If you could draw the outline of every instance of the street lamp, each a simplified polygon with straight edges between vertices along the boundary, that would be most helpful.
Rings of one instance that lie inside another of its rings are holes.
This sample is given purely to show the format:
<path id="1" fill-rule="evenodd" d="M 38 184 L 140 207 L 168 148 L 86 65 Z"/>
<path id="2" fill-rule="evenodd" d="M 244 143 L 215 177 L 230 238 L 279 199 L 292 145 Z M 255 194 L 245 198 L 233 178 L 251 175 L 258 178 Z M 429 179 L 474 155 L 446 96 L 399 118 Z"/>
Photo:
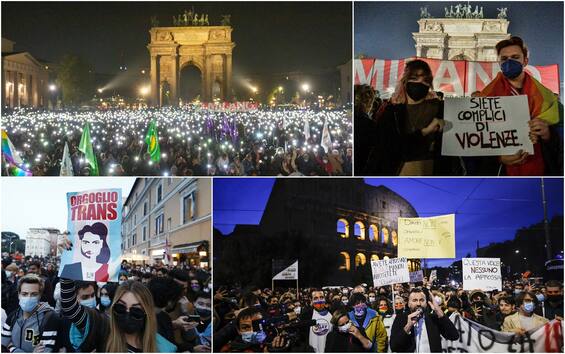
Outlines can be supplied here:
<path id="1" fill-rule="evenodd" d="M 142 97 L 144 97 L 150 93 L 150 87 L 148 86 L 143 86 L 139 88 L 139 92 Z"/>
<path id="2" fill-rule="evenodd" d="M 282 86 L 278 86 L 278 90 L 281 94 L 283 91 L 283 87 Z"/>
<path id="3" fill-rule="evenodd" d="M 54 92 L 55 92 L 57 88 L 55 84 L 50 84 L 49 87 L 49 91 Z"/>
<path id="4" fill-rule="evenodd" d="M 98 88 L 97 91 L 98 93 L 102 93 L 104 90 L 102 88 Z"/>
<path id="5" fill-rule="evenodd" d="M 515 253 L 518 254 L 519 252 L 519 250 L 515 250 Z"/>
<path id="6" fill-rule="evenodd" d="M 251 90 L 254 94 L 257 94 L 258 92 L 258 88 L 254 86 L 253 87 L 252 85 Z"/>
<path id="7" fill-rule="evenodd" d="M 305 92 L 309 92 L 310 90 L 310 85 L 307 83 L 303 83 L 301 86 L 302 90 Z"/>

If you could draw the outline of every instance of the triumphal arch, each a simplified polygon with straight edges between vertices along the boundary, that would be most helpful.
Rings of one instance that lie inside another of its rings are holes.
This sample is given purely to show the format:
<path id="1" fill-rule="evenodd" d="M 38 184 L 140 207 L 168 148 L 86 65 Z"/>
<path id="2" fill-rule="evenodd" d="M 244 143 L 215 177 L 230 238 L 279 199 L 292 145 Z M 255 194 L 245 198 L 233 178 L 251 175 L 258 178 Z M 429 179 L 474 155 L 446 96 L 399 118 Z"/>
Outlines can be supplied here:
<path id="1" fill-rule="evenodd" d="M 473 7 L 469 4 L 460 4 L 453 6 L 445 7 L 443 16 L 435 17 L 429 13 L 426 7 L 420 8 L 419 32 L 413 33 L 417 57 L 448 60 L 487 61 L 497 61 L 497 56 L 495 46 L 499 41 L 511 37 L 508 33 L 509 22 L 507 18 L 507 8 L 499 8 L 497 18 L 485 18 L 483 8 L 478 6 Z"/>
<path id="2" fill-rule="evenodd" d="M 232 51 L 235 46 L 231 39 L 232 26 L 176 26 L 174 27 L 153 27 L 150 31 L 150 42 L 147 47 L 150 53 L 151 93 L 151 105 L 160 106 L 167 104 L 178 105 L 179 97 L 180 71 L 186 67 L 192 65 L 199 69 L 201 73 L 201 101 L 208 102 L 215 98 L 225 100 L 230 97 L 232 72 Z"/>

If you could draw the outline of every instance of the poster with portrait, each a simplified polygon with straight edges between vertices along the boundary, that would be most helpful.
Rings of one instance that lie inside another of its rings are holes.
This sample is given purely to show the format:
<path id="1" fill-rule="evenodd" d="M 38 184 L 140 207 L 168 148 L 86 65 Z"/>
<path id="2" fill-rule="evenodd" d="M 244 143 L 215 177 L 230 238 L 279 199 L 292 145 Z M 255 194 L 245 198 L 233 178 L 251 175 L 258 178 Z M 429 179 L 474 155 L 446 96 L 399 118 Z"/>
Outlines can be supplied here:
<path id="1" fill-rule="evenodd" d="M 72 244 L 72 249 L 62 252 L 59 274 L 61 278 L 77 280 L 104 282 L 112 281 L 117 283 L 120 270 L 121 239 L 122 203 L 121 189 L 102 189 L 80 192 L 67 193 L 68 218 L 67 229 L 69 233 L 68 237 Z"/>

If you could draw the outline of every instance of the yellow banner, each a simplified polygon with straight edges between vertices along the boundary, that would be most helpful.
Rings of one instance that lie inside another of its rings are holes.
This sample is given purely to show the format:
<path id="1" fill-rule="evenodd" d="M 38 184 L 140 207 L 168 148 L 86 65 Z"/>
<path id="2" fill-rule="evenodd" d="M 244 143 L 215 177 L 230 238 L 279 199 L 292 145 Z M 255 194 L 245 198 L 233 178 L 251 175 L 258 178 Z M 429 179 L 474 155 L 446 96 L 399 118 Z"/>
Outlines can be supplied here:
<path id="1" fill-rule="evenodd" d="M 424 218 L 398 218 L 398 257 L 415 258 L 455 258 L 455 214 L 449 214 L 440 216 Z"/>

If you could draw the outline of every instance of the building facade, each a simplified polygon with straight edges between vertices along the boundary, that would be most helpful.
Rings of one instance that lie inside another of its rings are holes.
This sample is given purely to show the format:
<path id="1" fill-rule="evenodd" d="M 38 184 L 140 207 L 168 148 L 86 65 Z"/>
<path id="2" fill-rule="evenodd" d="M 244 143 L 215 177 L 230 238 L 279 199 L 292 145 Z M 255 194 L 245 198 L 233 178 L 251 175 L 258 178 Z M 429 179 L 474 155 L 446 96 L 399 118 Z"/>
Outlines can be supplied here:
<path id="1" fill-rule="evenodd" d="M 124 259 L 137 263 L 151 264 L 159 259 L 176 264 L 187 264 L 204 268 L 209 267 L 209 243 L 211 235 L 211 180 L 206 178 L 138 178 L 128 196 L 123 209 L 122 236 L 122 251 Z"/>
<path id="2" fill-rule="evenodd" d="M 3 106 L 8 108 L 27 107 L 39 108 L 48 106 L 48 79 L 49 75 L 45 65 L 40 62 L 28 52 L 18 52 L 14 51 L 14 42 L 2 38 L 2 102 Z"/>
<path id="3" fill-rule="evenodd" d="M 506 12 L 495 18 L 483 18 L 483 8 L 479 13 L 478 5 L 473 13 L 470 5 L 458 5 L 457 15 L 450 9 L 445 8 L 445 17 L 434 18 L 426 12 L 426 18 L 422 18 L 418 21 L 419 31 L 413 34 L 417 57 L 447 60 L 486 61 L 497 61 L 497 56 L 495 46 L 499 41 L 509 38 L 508 28 L 510 23 L 506 18 Z"/>
<path id="4" fill-rule="evenodd" d="M 225 235 L 217 232 L 214 239 L 215 255 L 215 278 L 219 283 L 270 284 L 269 274 L 260 271 L 265 263 L 274 260 L 299 260 L 299 278 L 303 286 L 353 285 L 372 282 L 370 261 L 397 257 L 398 233 L 398 217 L 418 217 L 417 212 L 408 201 L 386 187 L 369 185 L 360 179 L 276 179 L 258 226 L 237 225 L 231 234 Z M 409 259 L 409 271 L 420 270 L 420 259 Z M 249 244 L 253 244 L 253 252 L 248 250 Z"/>
<path id="5" fill-rule="evenodd" d="M 41 257 L 54 256 L 58 255 L 57 243 L 57 239 L 60 233 L 59 229 L 49 228 L 30 228 L 26 235 L 25 256 L 34 256 Z"/>

